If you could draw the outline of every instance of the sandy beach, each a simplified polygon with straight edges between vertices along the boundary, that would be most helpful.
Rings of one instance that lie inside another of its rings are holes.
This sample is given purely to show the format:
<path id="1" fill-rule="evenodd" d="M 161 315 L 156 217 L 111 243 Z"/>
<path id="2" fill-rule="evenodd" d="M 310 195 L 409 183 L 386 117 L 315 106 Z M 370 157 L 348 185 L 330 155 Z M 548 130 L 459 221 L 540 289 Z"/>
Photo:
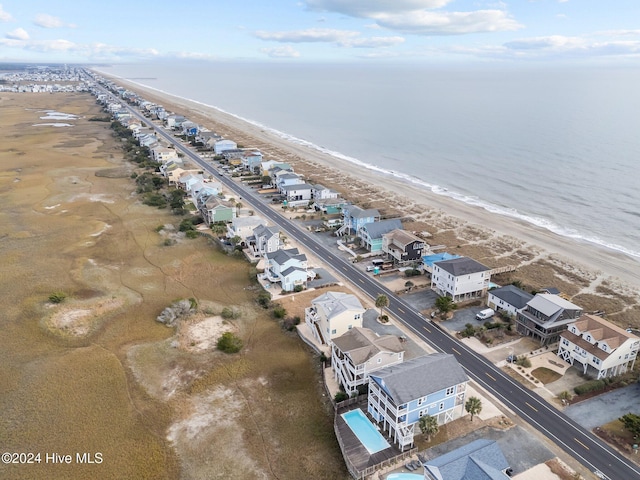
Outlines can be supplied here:
<path id="1" fill-rule="evenodd" d="M 491 267 L 516 265 L 519 269 L 506 280 L 518 279 L 533 289 L 556 286 L 587 310 L 604 310 L 598 303 L 598 297 L 622 299 L 619 310 L 608 308 L 609 319 L 618 323 L 640 325 L 640 307 L 638 303 L 640 287 L 640 263 L 637 259 L 584 242 L 578 242 L 524 222 L 491 213 L 479 207 L 475 207 L 431 192 L 403 180 L 373 171 L 308 147 L 287 141 L 270 132 L 214 108 L 137 85 L 120 79 L 115 80 L 169 110 L 181 114 L 245 147 L 259 148 L 266 159 L 277 159 L 291 163 L 297 172 L 305 175 L 308 180 L 336 189 L 347 199 L 362 206 L 378 208 L 384 216 L 401 216 L 406 230 L 430 232 L 428 242 L 433 245 L 442 244 L 454 253 L 471 256 Z"/>

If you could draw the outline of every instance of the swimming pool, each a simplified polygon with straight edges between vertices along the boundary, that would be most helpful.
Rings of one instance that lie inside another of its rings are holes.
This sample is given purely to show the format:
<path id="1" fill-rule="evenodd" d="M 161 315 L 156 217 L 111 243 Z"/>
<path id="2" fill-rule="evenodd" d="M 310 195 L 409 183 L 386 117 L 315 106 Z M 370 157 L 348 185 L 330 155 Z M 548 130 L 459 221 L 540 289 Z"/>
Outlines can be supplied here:
<path id="1" fill-rule="evenodd" d="M 372 454 L 390 447 L 389 443 L 385 439 L 375 427 L 368 419 L 360 409 L 356 409 L 343 414 L 341 416 L 370 454 Z"/>
<path id="2" fill-rule="evenodd" d="M 394 473 L 387 476 L 385 480 L 423 480 L 425 476 L 421 475 L 408 473 Z"/>

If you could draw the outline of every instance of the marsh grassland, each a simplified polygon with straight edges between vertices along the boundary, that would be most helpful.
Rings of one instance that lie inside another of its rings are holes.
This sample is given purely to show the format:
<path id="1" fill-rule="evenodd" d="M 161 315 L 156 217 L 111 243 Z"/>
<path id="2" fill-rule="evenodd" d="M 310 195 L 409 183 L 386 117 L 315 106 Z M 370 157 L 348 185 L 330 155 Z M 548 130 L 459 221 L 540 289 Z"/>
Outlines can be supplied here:
<path id="1" fill-rule="evenodd" d="M 180 217 L 140 204 L 130 176 L 134 168 L 123 161 L 108 123 L 88 120 L 102 114 L 90 94 L 2 94 L 0 100 L 0 245 L 3 311 L 0 317 L 0 445 L 3 451 L 53 453 L 101 452 L 103 463 L 90 465 L 54 465 L 43 462 L 36 465 L 0 465 L 0 477 L 14 479 L 96 478 L 101 479 L 347 478 L 333 432 L 331 413 L 322 402 L 316 361 L 296 336 L 286 334 L 254 301 L 255 293 L 245 261 L 225 255 L 204 237 L 165 246 L 157 226 L 180 223 Z M 239 354 L 227 355 L 214 350 L 215 342 L 188 341 L 183 335 L 206 332 L 216 316 L 226 306 L 233 306 L 242 313 L 228 325 L 244 340 L 245 347 Z M 155 322 L 156 316 L 175 299 L 197 298 L 200 311 L 177 331 Z M 46 109 L 79 115 L 71 127 L 35 126 Z M 58 304 L 48 301 L 51 293 L 63 293 L 66 298 Z"/>

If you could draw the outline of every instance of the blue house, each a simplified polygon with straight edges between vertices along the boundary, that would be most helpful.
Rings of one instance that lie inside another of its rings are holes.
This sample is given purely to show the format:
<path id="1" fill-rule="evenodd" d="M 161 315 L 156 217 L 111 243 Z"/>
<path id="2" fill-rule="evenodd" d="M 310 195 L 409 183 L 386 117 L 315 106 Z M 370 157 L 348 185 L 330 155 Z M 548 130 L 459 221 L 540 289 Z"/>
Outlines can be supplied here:
<path id="1" fill-rule="evenodd" d="M 479 439 L 431 460 L 424 462 L 424 480 L 497 480 L 510 478 L 511 469 L 499 446 L 494 440 Z"/>
<path id="2" fill-rule="evenodd" d="M 414 433 L 421 416 L 428 415 L 437 418 L 439 424 L 444 424 L 463 414 L 466 386 L 469 379 L 452 354 L 437 353 L 416 358 L 403 363 L 386 367 L 370 374 L 369 381 L 368 412 L 378 424 L 402 450 L 413 445 Z"/>
<path id="3" fill-rule="evenodd" d="M 367 223 L 358 231 L 363 247 L 372 252 L 382 252 L 383 236 L 386 234 L 394 230 L 402 230 L 402 224 L 400 219 L 388 219 L 372 223 Z"/>
<path id="4" fill-rule="evenodd" d="M 335 234 L 341 235 L 346 233 L 357 234 L 365 224 L 372 223 L 380 220 L 380 212 L 376 209 L 363 209 L 354 205 L 346 205 L 342 207 L 343 219 L 343 226 Z"/>

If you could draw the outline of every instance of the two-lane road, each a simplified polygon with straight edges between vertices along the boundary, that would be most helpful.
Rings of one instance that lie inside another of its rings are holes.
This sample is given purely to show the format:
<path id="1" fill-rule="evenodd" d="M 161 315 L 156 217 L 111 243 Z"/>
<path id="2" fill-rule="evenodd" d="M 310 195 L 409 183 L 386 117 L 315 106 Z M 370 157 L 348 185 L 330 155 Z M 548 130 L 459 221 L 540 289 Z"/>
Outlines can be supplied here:
<path id="1" fill-rule="evenodd" d="M 251 189 L 241 185 L 226 176 L 219 176 L 217 169 L 181 143 L 163 129 L 154 125 L 142 116 L 137 110 L 130 108 L 131 112 L 143 122 L 156 129 L 158 135 L 171 143 L 190 160 L 218 178 L 226 187 L 247 202 L 264 217 L 271 221 L 341 275 L 374 299 L 381 293 L 389 298 L 388 310 L 414 333 L 439 351 L 453 354 L 471 378 L 515 413 L 554 442 L 568 454 L 576 459 L 591 471 L 599 471 L 612 480 L 623 480 L 640 479 L 640 468 L 546 402 L 536 394 L 525 388 L 478 354 L 442 331 L 437 324 L 430 322 L 399 297 L 378 282 L 370 275 L 365 274 L 344 259 L 334 254 L 307 232 L 269 206 Z"/>

